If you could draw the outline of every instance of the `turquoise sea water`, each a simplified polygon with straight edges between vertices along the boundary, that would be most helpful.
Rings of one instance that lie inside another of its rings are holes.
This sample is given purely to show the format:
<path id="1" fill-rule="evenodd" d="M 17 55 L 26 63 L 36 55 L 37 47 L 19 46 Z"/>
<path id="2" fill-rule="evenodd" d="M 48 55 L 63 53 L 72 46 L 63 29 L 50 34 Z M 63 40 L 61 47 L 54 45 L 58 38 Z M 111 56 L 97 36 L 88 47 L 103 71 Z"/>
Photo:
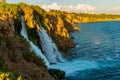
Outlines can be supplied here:
<path id="1" fill-rule="evenodd" d="M 106 22 L 88 23 L 78 24 L 81 30 L 78 33 L 78 31 L 70 33 L 73 39 L 74 43 L 76 43 L 76 47 L 70 50 L 70 51 L 75 55 L 68 58 L 67 59 L 68 61 L 72 66 L 73 67 L 69 69 L 69 65 L 67 69 L 71 71 L 71 69 L 73 69 L 72 74 L 67 76 L 66 80 L 120 80 L 120 21 L 112 21 L 110 22 Z M 86 63 L 87 62 L 89 63 Z M 83 69 L 80 69 L 81 68 Z"/>

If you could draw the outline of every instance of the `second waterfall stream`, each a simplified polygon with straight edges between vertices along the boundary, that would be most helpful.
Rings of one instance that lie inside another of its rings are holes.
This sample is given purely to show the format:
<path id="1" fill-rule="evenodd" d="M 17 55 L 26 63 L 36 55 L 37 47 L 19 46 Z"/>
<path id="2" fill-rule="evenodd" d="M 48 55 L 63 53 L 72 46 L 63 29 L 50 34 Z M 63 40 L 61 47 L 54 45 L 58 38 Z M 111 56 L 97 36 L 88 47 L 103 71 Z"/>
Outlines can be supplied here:
<path id="1" fill-rule="evenodd" d="M 49 68 L 50 66 L 50 62 L 51 64 L 59 62 L 64 61 L 62 57 L 62 56 L 58 50 L 56 45 L 55 44 L 49 36 L 45 30 L 41 25 L 40 28 L 42 28 L 38 31 L 37 31 L 40 38 L 40 44 L 42 48 L 43 52 L 43 54 L 40 49 L 28 39 L 28 36 L 25 25 L 24 16 L 21 16 L 21 21 L 22 27 L 21 34 L 29 43 L 31 47 L 31 49 L 30 50 L 34 52 L 44 60 L 47 67 Z"/>
<path id="2" fill-rule="evenodd" d="M 40 44 L 46 57 L 49 61 L 49 62 L 53 64 L 54 63 L 60 62 L 64 60 L 63 59 L 62 56 L 58 50 L 56 45 L 55 44 L 52 40 L 51 37 L 50 37 L 42 26 L 39 27 L 41 28 L 38 32 L 38 34 L 40 38 Z"/>

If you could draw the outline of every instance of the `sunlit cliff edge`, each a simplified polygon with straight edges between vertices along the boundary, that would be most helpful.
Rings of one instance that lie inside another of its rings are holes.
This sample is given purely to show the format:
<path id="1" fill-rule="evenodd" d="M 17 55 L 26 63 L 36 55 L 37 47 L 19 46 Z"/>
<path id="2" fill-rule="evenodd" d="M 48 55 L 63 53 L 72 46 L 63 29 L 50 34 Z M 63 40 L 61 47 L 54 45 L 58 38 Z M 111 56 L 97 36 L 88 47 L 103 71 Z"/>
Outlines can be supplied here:
<path id="1" fill-rule="evenodd" d="M 120 20 L 120 15 L 110 15 L 102 14 L 98 15 L 94 14 L 80 14 L 64 12 L 60 11 L 52 10 L 49 12 L 44 11 L 43 9 L 38 6 L 33 5 L 29 5 L 22 3 L 16 4 L 0 3 L 0 76 L 4 77 L 7 76 L 7 78 L 18 80 L 22 80 L 22 78 L 28 80 L 55 80 L 55 78 L 51 75 L 50 75 L 45 66 L 42 60 L 35 55 L 35 54 L 30 52 L 29 49 L 30 46 L 29 45 L 20 35 L 21 27 L 21 20 L 20 16 L 23 15 L 24 15 L 25 20 L 27 28 L 28 36 L 29 34 L 29 39 L 34 43 L 40 47 L 42 46 L 38 45 L 39 41 L 39 40 L 36 29 L 37 30 L 41 29 L 40 28 L 39 26 L 42 25 L 47 31 L 47 32 L 52 38 L 57 45 L 59 49 L 60 50 L 64 52 L 65 51 L 70 48 L 74 47 L 75 45 L 72 41 L 71 36 L 70 38 L 69 32 L 75 31 L 75 30 L 79 31 L 81 29 L 74 24 L 78 23 L 89 22 L 107 21 L 116 20 Z"/>

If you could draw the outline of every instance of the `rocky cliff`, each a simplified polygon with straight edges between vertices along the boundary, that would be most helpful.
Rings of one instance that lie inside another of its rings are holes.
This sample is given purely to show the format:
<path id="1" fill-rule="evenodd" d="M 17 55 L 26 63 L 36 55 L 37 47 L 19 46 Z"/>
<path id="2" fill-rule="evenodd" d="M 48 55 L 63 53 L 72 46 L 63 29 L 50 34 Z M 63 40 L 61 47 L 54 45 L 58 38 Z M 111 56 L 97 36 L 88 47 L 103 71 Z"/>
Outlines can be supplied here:
<path id="1" fill-rule="evenodd" d="M 46 29 L 48 33 L 52 38 L 59 48 L 61 50 L 66 51 L 67 49 L 75 46 L 71 39 L 70 35 L 69 37 L 69 32 L 72 31 L 79 30 L 79 28 L 78 27 L 74 25 L 74 23 L 67 22 L 65 19 L 65 16 L 63 19 L 62 15 L 52 13 L 46 12 L 44 10 L 37 6 L 31 5 L 33 6 L 30 6 L 22 3 L 18 5 L 22 8 L 21 9 L 25 16 L 25 20 L 28 27 L 28 33 L 32 32 L 31 31 L 35 33 L 36 33 L 35 30 L 35 29 L 39 30 L 40 28 L 39 26 L 41 25 Z M 36 40 L 36 43 L 40 43 L 38 42 L 40 41 L 35 39 L 39 39 L 37 37 L 37 35 L 35 36 L 29 36 L 31 40 L 32 39 L 34 38 L 34 40 Z"/>
<path id="2" fill-rule="evenodd" d="M 74 45 L 70 37 L 68 32 L 69 32 L 67 25 L 65 28 L 65 23 L 62 17 L 58 15 L 56 16 L 52 14 L 52 16 L 50 13 L 46 13 L 44 10 L 37 6 L 32 5 L 32 6 L 22 3 L 18 4 L 14 4 L 0 3 L 0 65 L 2 65 L 2 67 L 0 67 L 0 76 L 4 74 L 4 77 L 1 79 L 15 79 L 17 80 L 17 78 L 21 80 L 23 79 L 28 80 L 58 80 L 60 79 L 55 77 L 57 76 L 53 76 L 55 70 L 49 70 L 49 72 L 41 59 L 34 54 L 36 53 L 30 52 L 29 48 L 30 48 L 29 44 L 25 40 L 20 34 L 21 28 L 21 20 L 20 16 L 23 15 L 24 15 L 25 21 L 27 27 L 27 31 L 29 36 L 29 39 L 34 42 L 34 43 L 40 47 L 42 46 L 40 45 L 38 45 L 40 40 L 39 39 L 37 34 L 37 30 L 38 30 L 41 28 L 38 26 L 42 25 L 47 31 L 52 38 L 56 43 L 58 45 L 59 49 L 64 50 L 64 51 L 71 47 L 74 47 Z M 10 78 L 9 75 L 13 75 Z M 72 23 L 68 23 L 66 24 L 71 24 Z M 58 73 L 60 73 L 59 71 Z M 7 73 L 8 75 L 6 75 Z M 51 74 L 53 75 L 50 75 Z M 63 76 L 62 77 L 63 79 Z"/>
<path id="3" fill-rule="evenodd" d="M 31 53 L 29 48 L 30 48 L 29 44 L 25 41 L 25 39 L 20 36 L 15 34 L 14 26 L 14 22 L 13 19 L 8 17 L 4 15 L 0 15 L 0 75 L 1 77 L 2 73 L 4 73 L 4 77 L 2 76 L 4 78 L 0 78 L 0 79 L 5 80 L 9 79 L 16 80 L 25 80 L 23 79 L 28 80 L 54 80 L 54 79 L 49 73 L 42 60 L 38 57 L 32 52 Z M 10 74 L 10 77 L 6 75 L 5 77 L 5 73 L 8 74 Z M 19 76 L 21 75 L 22 77 L 20 78 Z M 18 79 L 15 78 L 19 77 L 18 78 Z"/>
<path id="4" fill-rule="evenodd" d="M 74 24 L 77 23 L 84 22 L 101 21 L 106 19 L 107 20 L 119 19 L 120 16 L 113 16 L 112 17 L 101 15 L 104 16 L 103 18 L 93 15 L 90 17 L 88 17 L 88 14 L 86 15 L 71 13 L 63 12 L 59 11 L 55 11 L 47 12 L 42 9 L 38 6 L 33 5 L 29 5 L 22 3 L 16 4 L 0 3 L 0 77 L 2 74 L 3 79 L 9 78 L 13 80 L 13 79 L 18 80 L 16 79 L 21 80 L 23 79 L 28 80 L 55 80 L 55 76 L 50 75 L 50 73 L 56 75 L 52 72 L 47 70 L 47 69 L 42 60 L 38 57 L 32 52 L 30 52 L 29 48 L 30 48 L 29 44 L 25 40 L 20 34 L 21 28 L 21 20 L 20 16 L 23 15 L 24 15 L 27 31 L 29 39 L 35 44 L 41 48 L 41 45 L 39 45 L 40 42 L 39 37 L 37 34 L 37 30 L 40 30 L 40 25 L 44 27 L 49 35 L 51 36 L 53 40 L 57 45 L 59 49 L 60 50 L 65 52 L 67 49 L 75 46 L 69 34 L 69 32 L 77 30 L 81 30 Z M 56 78 L 57 80 L 59 79 L 57 78 Z M 51 70 L 54 71 L 56 70 Z M 3 76 L 4 74 L 4 78 Z"/>

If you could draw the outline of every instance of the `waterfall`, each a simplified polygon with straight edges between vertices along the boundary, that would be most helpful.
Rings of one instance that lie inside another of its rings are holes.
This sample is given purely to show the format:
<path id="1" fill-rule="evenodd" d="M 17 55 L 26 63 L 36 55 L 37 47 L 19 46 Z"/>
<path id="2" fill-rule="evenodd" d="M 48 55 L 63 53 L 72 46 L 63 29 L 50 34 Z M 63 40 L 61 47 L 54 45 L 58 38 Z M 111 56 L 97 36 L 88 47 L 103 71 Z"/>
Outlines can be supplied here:
<path id="1" fill-rule="evenodd" d="M 21 20 L 22 26 L 21 34 L 29 43 L 31 47 L 31 49 L 30 50 L 34 52 L 45 61 L 45 65 L 49 68 L 49 62 L 48 61 L 39 48 L 28 39 L 28 37 L 25 26 L 24 17 L 25 16 L 21 16 Z"/>
<path id="2" fill-rule="evenodd" d="M 45 30 L 42 26 L 39 27 L 41 28 L 38 32 L 38 34 L 40 38 L 40 43 L 42 46 L 43 51 L 45 55 L 49 61 L 49 62 L 53 64 L 59 62 L 64 61 L 62 57 L 62 56 L 58 50 L 56 45 L 55 44 L 52 40 L 50 36 L 49 38 L 49 36 Z"/>
<path id="3" fill-rule="evenodd" d="M 41 25 L 40 27 L 42 28 L 38 31 L 37 31 L 40 38 L 40 43 L 43 50 L 44 54 L 42 53 L 40 49 L 29 40 L 28 37 L 26 30 L 24 19 L 24 16 L 21 16 L 21 20 L 22 26 L 21 34 L 29 43 L 31 47 L 30 50 L 33 51 L 45 61 L 45 65 L 49 68 L 47 69 L 58 69 L 62 70 L 66 72 L 66 76 L 68 76 L 72 74 L 73 76 L 73 73 L 77 71 L 89 69 L 94 68 L 98 68 L 98 64 L 96 62 L 92 62 L 87 60 L 88 61 L 84 60 L 86 61 L 79 59 L 77 59 L 72 61 L 64 61 L 64 60 L 62 57 L 62 56 L 58 50 L 57 47 L 49 36 L 45 30 Z M 49 61 L 51 63 L 56 63 L 58 64 L 49 65 Z M 57 63 L 61 61 L 63 61 L 65 62 L 61 63 Z M 44 55 L 45 53 L 45 57 Z"/>

